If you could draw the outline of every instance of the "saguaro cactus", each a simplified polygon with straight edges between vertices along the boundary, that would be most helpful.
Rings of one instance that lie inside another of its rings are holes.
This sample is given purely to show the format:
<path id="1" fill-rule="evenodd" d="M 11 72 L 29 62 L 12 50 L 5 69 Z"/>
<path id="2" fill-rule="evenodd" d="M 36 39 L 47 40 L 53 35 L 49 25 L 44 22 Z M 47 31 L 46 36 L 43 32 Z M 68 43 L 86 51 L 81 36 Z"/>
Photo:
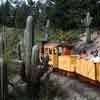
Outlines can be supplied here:
<path id="1" fill-rule="evenodd" d="M 0 34 L 0 58 L 2 55 L 2 45 L 1 47 L 2 43 L 2 36 Z"/>
<path id="2" fill-rule="evenodd" d="M 3 47 L 4 43 L 3 38 L 4 37 L 0 36 L 0 54 L 1 52 L 0 57 L 0 100 L 8 100 L 8 85 L 7 72 L 7 64 L 6 66 L 4 59 L 5 61 L 4 56 L 4 47 L 3 49 L 4 45 Z"/>
<path id="3" fill-rule="evenodd" d="M 33 46 L 32 51 L 32 57 L 31 62 L 32 60 L 32 65 L 39 65 L 39 47 L 40 46 L 37 45 Z"/>
<path id="4" fill-rule="evenodd" d="M 45 39 L 47 42 L 48 38 L 48 31 L 50 24 L 50 20 L 48 19 L 46 24 L 45 31 Z"/>
<path id="5" fill-rule="evenodd" d="M 32 48 L 32 20 L 33 20 L 32 16 L 28 16 L 26 23 L 26 26 L 24 34 L 24 44 L 25 56 L 24 54 L 25 58 L 24 56 L 25 66 L 25 70 L 26 76 L 28 76 L 30 65 L 31 67 L 31 62 Z"/>
<path id="6" fill-rule="evenodd" d="M 90 25 L 91 23 L 93 18 L 90 16 L 90 12 L 87 12 L 86 19 L 85 17 L 84 22 L 86 29 L 86 41 L 88 44 L 91 40 Z"/>
<path id="7" fill-rule="evenodd" d="M 0 60 L 0 100 L 8 100 L 8 86 L 7 73 L 7 65 L 5 64 L 3 59 L 1 57 Z"/>

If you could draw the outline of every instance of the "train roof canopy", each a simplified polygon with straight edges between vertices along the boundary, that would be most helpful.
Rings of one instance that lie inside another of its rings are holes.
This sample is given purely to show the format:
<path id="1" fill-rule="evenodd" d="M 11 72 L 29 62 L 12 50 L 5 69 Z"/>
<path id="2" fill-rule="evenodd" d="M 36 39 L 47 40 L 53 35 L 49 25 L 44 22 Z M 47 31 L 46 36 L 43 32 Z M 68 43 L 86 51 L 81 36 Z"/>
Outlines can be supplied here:
<path id="1" fill-rule="evenodd" d="M 55 48 L 63 45 L 60 44 L 62 43 L 45 43 L 44 48 Z"/>

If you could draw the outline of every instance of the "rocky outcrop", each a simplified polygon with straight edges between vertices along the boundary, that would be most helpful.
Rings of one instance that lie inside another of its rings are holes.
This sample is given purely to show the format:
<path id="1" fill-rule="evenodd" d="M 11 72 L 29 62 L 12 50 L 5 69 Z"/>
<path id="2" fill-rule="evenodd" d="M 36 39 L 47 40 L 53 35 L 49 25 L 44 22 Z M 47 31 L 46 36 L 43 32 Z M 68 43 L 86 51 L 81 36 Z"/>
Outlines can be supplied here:
<path id="1" fill-rule="evenodd" d="M 84 34 L 82 35 L 81 33 L 80 38 L 80 39 L 76 44 L 75 48 L 76 50 L 80 50 L 84 48 L 89 51 L 97 49 L 99 52 L 100 50 L 100 36 L 99 32 L 93 32 L 91 36 L 92 42 L 88 44 L 84 42 L 86 41 L 85 40 L 86 36 Z"/>

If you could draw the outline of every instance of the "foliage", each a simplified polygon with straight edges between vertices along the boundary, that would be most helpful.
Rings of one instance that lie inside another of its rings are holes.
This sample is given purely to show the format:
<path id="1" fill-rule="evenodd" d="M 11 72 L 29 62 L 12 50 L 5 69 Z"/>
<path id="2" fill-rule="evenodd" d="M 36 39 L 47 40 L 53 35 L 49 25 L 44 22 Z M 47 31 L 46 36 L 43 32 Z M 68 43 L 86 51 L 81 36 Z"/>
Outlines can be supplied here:
<path id="1" fill-rule="evenodd" d="M 62 31 L 58 32 L 54 34 L 50 34 L 49 36 L 49 40 L 52 41 L 52 40 L 55 41 L 66 41 L 68 43 L 74 44 L 73 43 L 78 41 L 79 37 L 79 32 L 75 31 L 63 32 L 64 31 L 60 32 Z"/>
<path id="2" fill-rule="evenodd" d="M 76 28 L 77 26 L 75 25 L 79 24 L 80 18 L 80 14 L 78 9 L 77 8 L 79 7 L 79 3 L 78 0 L 77 1 L 73 0 L 67 1 L 69 0 L 64 1 L 66 0 L 61 0 L 59 1 L 55 0 L 56 2 L 56 7 L 55 7 L 53 12 L 50 16 L 52 23 L 53 24 L 55 28 L 59 28 L 63 30 L 66 30 L 72 28 Z"/>
<path id="3" fill-rule="evenodd" d="M 34 37 L 36 37 L 34 39 L 35 43 L 37 43 L 41 42 L 43 37 L 43 33 L 41 32 L 37 33 L 36 33 Z"/>
<path id="4" fill-rule="evenodd" d="M 81 24 L 82 24 L 81 21 L 85 17 L 87 12 L 89 11 L 93 18 L 93 21 L 92 26 L 96 26 L 99 20 L 97 21 L 96 17 L 97 17 L 99 13 L 99 9 L 100 7 L 96 0 L 87 0 L 89 1 L 85 0 L 61 0 L 57 1 L 59 0 L 54 0 L 56 3 L 56 5 L 54 9 L 50 12 L 47 13 L 49 13 L 49 17 L 51 20 L 52 24 L 55 28 L 59 28 L 63 30 L 78 28 L 80 28 Z"/>
<path id="5" fill-rule="evenodd" d="M 4 51 L 5 56 L 5 60 L 8 62 L 12 59 L 17 57 L 16 53 L 18 53 L 16 51 L 17 45 L 20 39 L 19 37 L 21 37 L 23 33 L 23 30 L 22 29 L 18 29 L 14 28 L 5 27 L 5 32 L 7 41 L 6 42 L 6 47 Z M 0 29 L 1 33 L 2 31 L 2 26 Z"/>
<path id="6" fill-rule="evenodd" d="M 18 7 L 16 10 L 15 19 L 15 26 L 18 28 L 24 28 L 26 23 L 26 20 L 28 13 L 27 11 L 28 7 L 27 8 L 24 4 L 22 7 Z"/>
<path id="7" fill-rule="evenodd" d="M 33 0 L 27 0 L 28 2 L 28 4 L 23 0 L 19 2 L 13 2 L 8 0 L 5 5 L 0 6 L 0 12 L 1 14 L 0 19 L 3 25 L 4 22 L 7 25 L 21 27 L 24 25 L 25 25 L 26 16 L 30 14 L 28 13 L 31 13 L 31 11 L 36 14 L 34 7 L 36 7 L 38 14 L 36 15 L 36 19 L 39 20 L 40 23 L 45 24 L 45 21 L 42 20 L 50 19 L 51 27 L 53 28 L 65 30 L 79 28 L 82 26 L 81 20 L 85 17 L 87 12 L 89 11 L 93 18 L 92 26 L 98 26 L 100 22 L 99 20 L 100 18 L 99 16 L 100 14 L 99 10 L 100 8 L 98 1 L 98 0 L 66 0 L 47 0 L 47 4 L 42 4 L 39 2 L 35 3 L 31 1 Z M 12 3 L 17 6 L 16 7 L 12 7 L 11 3 Z M 55 2 L 55 5 L 53 6 L 52 7 L 52 2 Z M 42 13 L 39 13 L 41 9 Z M 35 5 L 37 6 L 34 6 Z M 6 19 L 8 20 L 5 20 Z"/>
<path id="8" fill-rule="evenodd" d="M 18 56 L 17 50 L 18 52 L 17 48 L 18 42 L 19 44 L 20 39 L 23 35 L 23 30 L 21 29 L 13 28 L 9 27 L 5 27 L 5 31 L 7 39 L 6 46 L 6 47 L 4 51 L 4 57 L 5 61 L 8 65 L 8 78 L 10 79 L 14 77 L 15 77 L 16 73 L 16 69 L 17 71 L 16 66 L 19 66 L 16 64 L 12 63 L 13 58 L 14 59 L 17 59 L 18 58 L 17 54 Z M 3 27 L 0 27 L 0 32 L 4 31 L 3 30 L 2 31 Z"/>

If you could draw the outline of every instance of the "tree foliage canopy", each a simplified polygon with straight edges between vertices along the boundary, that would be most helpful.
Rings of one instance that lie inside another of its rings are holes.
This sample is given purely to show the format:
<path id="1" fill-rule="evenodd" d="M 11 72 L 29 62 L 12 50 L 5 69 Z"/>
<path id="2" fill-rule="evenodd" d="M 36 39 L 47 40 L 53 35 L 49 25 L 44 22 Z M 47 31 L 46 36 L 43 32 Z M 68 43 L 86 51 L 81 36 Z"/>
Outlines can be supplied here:
<path id="1" fill-rule="evenodd" d="M 100 3 L 99 5 L 98 0 L 47 0 L 46 4 L 41 3 L 40 0 L 38 2 L 34 2 L 31 0 L 27 0 L 27 2 L 26 2 L 23 0 L 21 1 L 19 0 L 15 2 L 12 0 L 7 0 L 7 2 L 6 3 L 1 5 L 0 8 L 0 15 L 1 13 L 0 20 L 1 24 L 5 23 L 6 24 L 12 26 L 16 26 L 21 27 L 25 26 L 25 23 L 26 17 L 32 12 L 30 11 L 35 12 L 32 8 L 36 7 L 36 10 L 37 8 L 41 17 L 46 16 L 45 19 L 50 19 L 51 23 L 51 26 L 54 28 L 56 28 L 64 30 L 78 28 L 82 25 L 81 20 L 85 18 L 87 12 L 89 11 L 91 15 L 93 18 L 92 26 L 95 27 L 95 26 L 99 26 L 100 22 L 100 13 L 99 8 L 100 10 Z M 37 16 L 37 20 L 42 19 L 44 18 L 38 18 Z M 53 6 L 51 5 L 54 4 Z M 21 2 L 18 2 L 19 1 Z M 33 6 L 34 5 L 36 6 Z"/>

